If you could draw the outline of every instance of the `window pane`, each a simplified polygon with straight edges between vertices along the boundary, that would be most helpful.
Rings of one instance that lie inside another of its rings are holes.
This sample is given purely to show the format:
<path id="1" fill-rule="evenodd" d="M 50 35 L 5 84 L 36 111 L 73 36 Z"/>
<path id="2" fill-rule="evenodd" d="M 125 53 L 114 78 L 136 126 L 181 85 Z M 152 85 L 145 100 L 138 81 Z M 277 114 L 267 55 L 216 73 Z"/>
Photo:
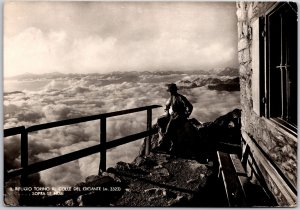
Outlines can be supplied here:
<path id="1" fill-rule="evenodd" d="M 268 62 L 269 70 L 268 68 L 269 88 L 268 86 L 269 94 L 269 116 L 281 118 L 283 120 L 296 126 L 297 124 L 297 14 L 293 8 L 289 4 L 285 3 L 283 6 L 279 6 L 279 9 L 268 16 L 268 35 L 267 39 L 268 49 Z"/>

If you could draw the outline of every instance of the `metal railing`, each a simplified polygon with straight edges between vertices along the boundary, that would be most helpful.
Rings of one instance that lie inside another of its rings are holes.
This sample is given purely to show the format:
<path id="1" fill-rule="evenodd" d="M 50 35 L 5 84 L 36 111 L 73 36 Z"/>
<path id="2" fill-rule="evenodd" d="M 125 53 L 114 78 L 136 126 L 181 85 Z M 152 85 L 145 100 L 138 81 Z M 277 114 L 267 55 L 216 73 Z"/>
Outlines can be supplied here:
<path id="1" fill-rule="evenodd" d="M 145 155 L 150 154 L 150 140 L 152 135 L 158 132 L 158 130 L 152 128 L 152 109 L 162 107 L 158 105 L 152 105 L 148 106 L 130 109 L 107 113 L 59 121 L 36 125 L 25 128 L 24 126 L 16 127 L 4 130 L 4 137 L 7 137 L 21 134 L 21 168 L 8 172 L 5 171 L 5 181 L 17 176 L 21 176 L 21 182 L 25 183 L 28 175 L 42 171 L 68 162 L 100 152 L 100 158 L 99 171 L 106 171 L 106 151 L 109 149 L 134 141 L 145 137 Z M 81 123 L 84 122 L 93 121 L 95 120 L 100 120 L 100 141 L 98 145 L 93 146 L 46 160 L 28 165 L 28 133 L 46 129 L 63 126 Z M 106 119 L 111 117 L 123 115 L 138 112 L 147 110 L 147 130 L 142 132 L 117 139 L 107 142 L 106 139 Z"/>

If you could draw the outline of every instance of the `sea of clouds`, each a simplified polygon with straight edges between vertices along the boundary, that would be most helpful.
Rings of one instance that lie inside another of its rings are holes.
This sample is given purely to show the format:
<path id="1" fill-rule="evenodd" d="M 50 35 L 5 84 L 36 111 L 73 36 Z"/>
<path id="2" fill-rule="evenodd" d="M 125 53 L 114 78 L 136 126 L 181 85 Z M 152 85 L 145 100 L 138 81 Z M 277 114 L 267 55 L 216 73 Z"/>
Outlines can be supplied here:
<path id="1" fill-rule="evenodd" d="M 183 78 L 195 77 L 194 75 L 180 74 L 142 74 L 129 76 L 124 73 L 116 75 L 103 75 L 87 74 L 76 77 L 66 76 L 54 79 L 41 79 L 22 81 L 16 81 L 10 80 L 4 81 L 4 129 L 22 125 L 28 126 L 55 121 L 109 112 L 156 104 L 164 106 L 168 96 L 165 83 L 176 82 Z M 100 122 L 99 120 L 30 133 L 29 138 L 29 163 L 37 162 L 55 157 L 95 145 L 99 144 L 100 130 Z M 178 90 L 186 96 L 194 106 L 194 110 L 191 116 L 202 122 L 212 121 L 219 116 L 239 107 L 240 101 L 238 91 L 233 92 L 209 90 L 205 87 Z M 83 181 L 87 176 L 97 174 L 99 167 L 99 153 L 40 172 L 37 176 L 37 182 L 46 186 L 70 186 Z M 107 141 L 146 130 L 146 112 L 130 114 L 107 119 Z M 107 166 L 112 167 L 117 161 L 131 162 L 138 154 L 143 141 L 139 140 L 109 150 L 107 154 Z M 20 136 L 4 138 L 4 154 L 5 168 L 8 170 L 20 167 Z M 160 115 L 164 114 L 163 108 L 159 108 L 153 111 L 153 125 Z"/>

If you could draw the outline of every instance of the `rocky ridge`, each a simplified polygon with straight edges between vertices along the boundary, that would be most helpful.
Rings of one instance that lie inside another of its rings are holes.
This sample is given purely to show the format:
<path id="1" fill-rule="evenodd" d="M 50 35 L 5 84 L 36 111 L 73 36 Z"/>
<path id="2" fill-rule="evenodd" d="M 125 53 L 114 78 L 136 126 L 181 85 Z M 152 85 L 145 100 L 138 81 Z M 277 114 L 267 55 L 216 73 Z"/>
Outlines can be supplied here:
<path id="1" fill-rule="evenodd" d="M 206 86 L 209 90 L 227 91 L 231 92 L 232 91 L 239 91 L 240 89 L 239 77 L 231 77 L 221 78 L 214 76 L 210 76 L 206 77 L 198 77 L 194 79 L 191 80 L 185 79 L 178 81 L 178 85 L 180 89 L 189 89 Z"/>

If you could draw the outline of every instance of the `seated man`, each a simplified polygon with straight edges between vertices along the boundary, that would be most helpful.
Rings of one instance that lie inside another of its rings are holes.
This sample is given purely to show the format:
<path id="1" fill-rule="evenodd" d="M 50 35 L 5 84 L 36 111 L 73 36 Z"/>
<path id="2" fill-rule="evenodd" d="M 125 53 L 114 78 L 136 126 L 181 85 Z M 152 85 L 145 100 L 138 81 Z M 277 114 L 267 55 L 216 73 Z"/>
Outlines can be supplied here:
<path id="1" fill-rule="evenodd" d="M 176 145 L 176 132 L 178 128 L 182 127 L 187 120 L 187 119 L 190 115 L 193 109 L 193 108 L 192 104 L 188 101 L 186 97 L 178 93 L 177 92 L 178 89 L 176 85 L 172 83 L 168 85 L 168 87 L 167 91 L 170 92 L 170 97 L 167 102 L 166 105 L 165 111 L 167 112 L 166 115 L 158 119 L 158 123 L 157 123 L 160 129 L 161 135 L 163 136 L 161 144 L 161 147 L 170 151 L 174 150 L 174 148 Z"/>

